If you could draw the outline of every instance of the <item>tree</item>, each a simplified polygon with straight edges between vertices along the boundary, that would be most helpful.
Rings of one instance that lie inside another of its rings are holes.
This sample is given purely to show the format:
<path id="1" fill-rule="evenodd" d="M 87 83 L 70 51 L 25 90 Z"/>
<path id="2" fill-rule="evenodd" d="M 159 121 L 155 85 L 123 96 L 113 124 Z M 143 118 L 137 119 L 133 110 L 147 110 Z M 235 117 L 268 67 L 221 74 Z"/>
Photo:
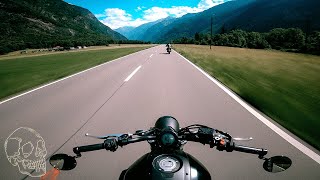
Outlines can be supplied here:
<path id="1" fill-rule="evenodd" d="M 1 55 L 5 54 L 13 50 L 9 49 L 5 44 L 4 46 L 0 46 L 0 55 Z"/>
<path id="2" fill-rule="evenodd" d="M 297 28 L 281 29 L 283 28 L 275 28 L 270 31 L 266 37 L 266 39 L 273 49 L 294 49 L 298 50 L 305 46 L 305 35 L 301 29 Z"/>
<path id="3" fill-rule="evenodd" d="M 218 34 L 216 35 L 215 35 L 213 39 L 214 41 L 214 45 L 223 46 L 231 46 L 231 43 L 229 41 L 231 38 L 229 34 Z"/>
<path id="4" fill-rule="evenodd" d="M 247 39 L 246 41 L 247 33 L 245 31 L 241 30 L 234 30 L 230 32 L 229 40 L 230 46 L 239 47 L 247 47 Z"/>
<path id="5" fill-rule="evenodd" d="M 251 32 L 247 33 L 247 47 L 250 48 L 254 48 L 261 49 L 270 48 L 270 47 L 269 43 L 265 40 L 261 33 L 255 32 Z"/>
<path id="6" fill-rule="evenodd" d="M 63 47 L 73 47 L 74 46 L 72 42 L 68 40 L 63 41 L 61 44 Z"/>
<path id="7" fill-rule="evenodd" d="M 227 30 L 225 26 L 225 24 L 223 24 L 220 31 L 220 34 L 224 34 L 228 31 Z"/>
<path id="8" fill-rule="evenodd" d="M 184 44 L 186 44 L 188 40 L 188 38 L 186 37 L 182 37 L 181 39 L 181 43 Z"/>
<path id="9" fill-rule="evenodd" d="M 286 29 L 285 34 L 284 48 L 291 49 L 301 49 L 304 45 L 305 47 L 305 35 L 301 29 L 297 28 L 288 28 L 290 29 Z"/>
<path id="10" fill-rule="evenodd" d="M 207 41 L 204 39 L 202 39 L 200 43 L 200 45 L 208 45 L 209 44 L 208 41 Z"/>
<path id="11" fill-rule="evenodd" d="M 190 40 L 189 38 L 187 43 L 190 44 L 195 44 L 195 43 L 194 39 L 190 38 Z"/>
<path id="12" fill-rule="evenodd" d="M 320 32 L 318 31 L 316 31 L 312 33 L 307 39 L 306 44 L 306 48 L 307 52 L 309 52 L 315 54 L 320 54 Z"/>
<path id="13" fill-rule="evenodd" d="M 273 29 L 267 34 L 266 39 L 273 49 L 282 49 L 283 46 L 284 48 L 285 36 L 286 30 L 281 28 L 276 28 L 274 29 Z"/>
<path id="14" fill-rule="evenodd" d="M 195 41 L 199 41 L 198 42 L 200 41 L 200 36 L 198 32 L 194 34 L 196 35 L 194 37 Z"/>

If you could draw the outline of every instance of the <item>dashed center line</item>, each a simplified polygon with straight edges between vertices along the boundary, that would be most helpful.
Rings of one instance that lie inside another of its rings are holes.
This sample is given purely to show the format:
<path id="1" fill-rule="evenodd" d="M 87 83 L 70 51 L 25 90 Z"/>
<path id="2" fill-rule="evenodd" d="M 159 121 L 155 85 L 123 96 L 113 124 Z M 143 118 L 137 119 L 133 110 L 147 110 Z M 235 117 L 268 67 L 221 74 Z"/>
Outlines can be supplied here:
<path id="1" fill-rule="evenodd" d="M 124 81 L 125 82 L 129 81 L 133 76 L 141 67 L 141 65 L 135 69 Z"/>
<path id="2" fill-rule="evenodd" d="M 150 56 L 150 59 L 153 55 L 152 53 Z"/>

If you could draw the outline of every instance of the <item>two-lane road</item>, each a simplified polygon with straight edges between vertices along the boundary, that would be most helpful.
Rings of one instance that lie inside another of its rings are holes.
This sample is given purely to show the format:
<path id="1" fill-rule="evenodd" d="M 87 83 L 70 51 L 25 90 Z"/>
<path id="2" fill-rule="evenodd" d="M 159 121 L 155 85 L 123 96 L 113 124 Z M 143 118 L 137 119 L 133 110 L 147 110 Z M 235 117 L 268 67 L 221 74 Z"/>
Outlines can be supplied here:
<path id="1" fill-rule="evenodd" d="M 177 118 L 182 126 L 193 124 L 202 124 L 229 132 L 232 136 L 247 137 L 254 137 L 253 141 L 242 143 L 247 145 L 267 148 L 270 155 L 287 155 L 292 159 L 293 165 L 289 170 L 276 174 L 266 173 L 262 167 L 263 160 L 258 160 L 257 156 L 236 152 L 220 152 L 203 145 L 189 142 L 184 149 L 195 157 L 206 166 L 214 179 L 320 179 L 320 165 L 288 142 L 263 123 L 182 57 L 174 51 L 170 54 L 166 54 L 164 46 L 156 46 L 105 64 L 14 99 L 0 104 L 0 116 L 1 122 L 0 135 L 0 179 L 23 179 L 25 175 L 20 174 L 17 167 L 13 167 L 7 160 L 3 145 L 7 137 L 16 129 L 20 127 L 29 127 L 39 132 L 45 141 L 47 150 L 47 158 L 54 153 L 71 153 L 74 146 L 97 143 L 101 141 L 83 136 L 86 132 L 96 135 L 111 133 L 132 132 L 138 129 L 146 129 L 153 126 L 157 118 L 163 115 L 171 115 Z M 61 172 L 58 179 L 117 179 L 120 173 L 150 149 L 147 142 L 129 145 L 114 152 L 99 151 L 88 153 L 83 153 L 83 157 L 78 159 L 78 165 L 74 170 Z M 47 162 L 47 171 L 51 168 Z"/>

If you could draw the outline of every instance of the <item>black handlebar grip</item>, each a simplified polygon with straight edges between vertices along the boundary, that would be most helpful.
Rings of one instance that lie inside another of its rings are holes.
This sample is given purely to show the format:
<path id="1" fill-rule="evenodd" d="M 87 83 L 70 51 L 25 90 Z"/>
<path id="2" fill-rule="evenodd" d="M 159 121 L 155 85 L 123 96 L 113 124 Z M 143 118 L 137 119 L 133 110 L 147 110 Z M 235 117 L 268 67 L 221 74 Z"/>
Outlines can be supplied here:
<path id="1" fill-rule="evenodd" d="M 267 154 L 268 151 L 266 149 L 258 148 L 250 147 L 239 145 L 234 145 L 234 150 L 236 151 L 248 153 L 255 154 L 257 154 L 262 157 Z"/>
<path id="2" fill-rule="evenodd" d="M 96 144 L 83 146 L 75 147 L 73 148 L 73 152 L 76 154 L 80 154 L 81 152 L 85 152 L 98 150 L 105 149 L 104 143 L 99 143 L 101 144 Z"/>

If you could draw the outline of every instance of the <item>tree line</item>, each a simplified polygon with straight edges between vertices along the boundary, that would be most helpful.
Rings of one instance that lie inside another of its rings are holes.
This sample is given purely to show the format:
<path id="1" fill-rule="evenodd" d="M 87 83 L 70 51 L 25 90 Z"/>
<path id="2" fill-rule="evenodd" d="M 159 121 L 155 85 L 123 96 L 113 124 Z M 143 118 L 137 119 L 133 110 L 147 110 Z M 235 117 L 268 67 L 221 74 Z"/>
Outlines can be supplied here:
<path id="1" fill-rule="evenodd" d="M 52 48 L 59 46 L 68 49 L 71 47 L 84 46 L 97 46 L 101 45 L 118 44 L 150 44 L 150 42 L 147 42 L 135 40 L 117 40 L 111 39 L 106 36 L 101 35 L 101 36 L 97 35 L 97 36 L 86 37 L 68 38 L 51 38 L 53 39 L 48 38 L 44 39 L 45 38 L 37 38 L 33 40 L 26 39 L 16 40 L 4 39 L 0 40 L 0 54 L 5 54 L 14 51 L 28 49 Z"/>
<path id="2" fill-rule="evenodd" d="M 254 32 L 248 32 L 238 29 L 232 30 L 226 34 L 223 30 L 222 33 L 213 35 L 211 42 L 211 34 L 196 33 L 193 38 L 189 38 L 183 37 L 179 39 L 174 40 L 173 43 L 182 44 L 189 44 L 208 45 L 212 43 L 212 45 L 223 46 L 237 47 L 244 48 L 267 49 L 274 49 L 287 51 L 307 53 L 316 54 L 320 55 L 320 32 L 316 31 L 308 35 L 298 28 L 290 28 L 286 29 L 280 28 L 275 28 L 266 33 Z"/>

